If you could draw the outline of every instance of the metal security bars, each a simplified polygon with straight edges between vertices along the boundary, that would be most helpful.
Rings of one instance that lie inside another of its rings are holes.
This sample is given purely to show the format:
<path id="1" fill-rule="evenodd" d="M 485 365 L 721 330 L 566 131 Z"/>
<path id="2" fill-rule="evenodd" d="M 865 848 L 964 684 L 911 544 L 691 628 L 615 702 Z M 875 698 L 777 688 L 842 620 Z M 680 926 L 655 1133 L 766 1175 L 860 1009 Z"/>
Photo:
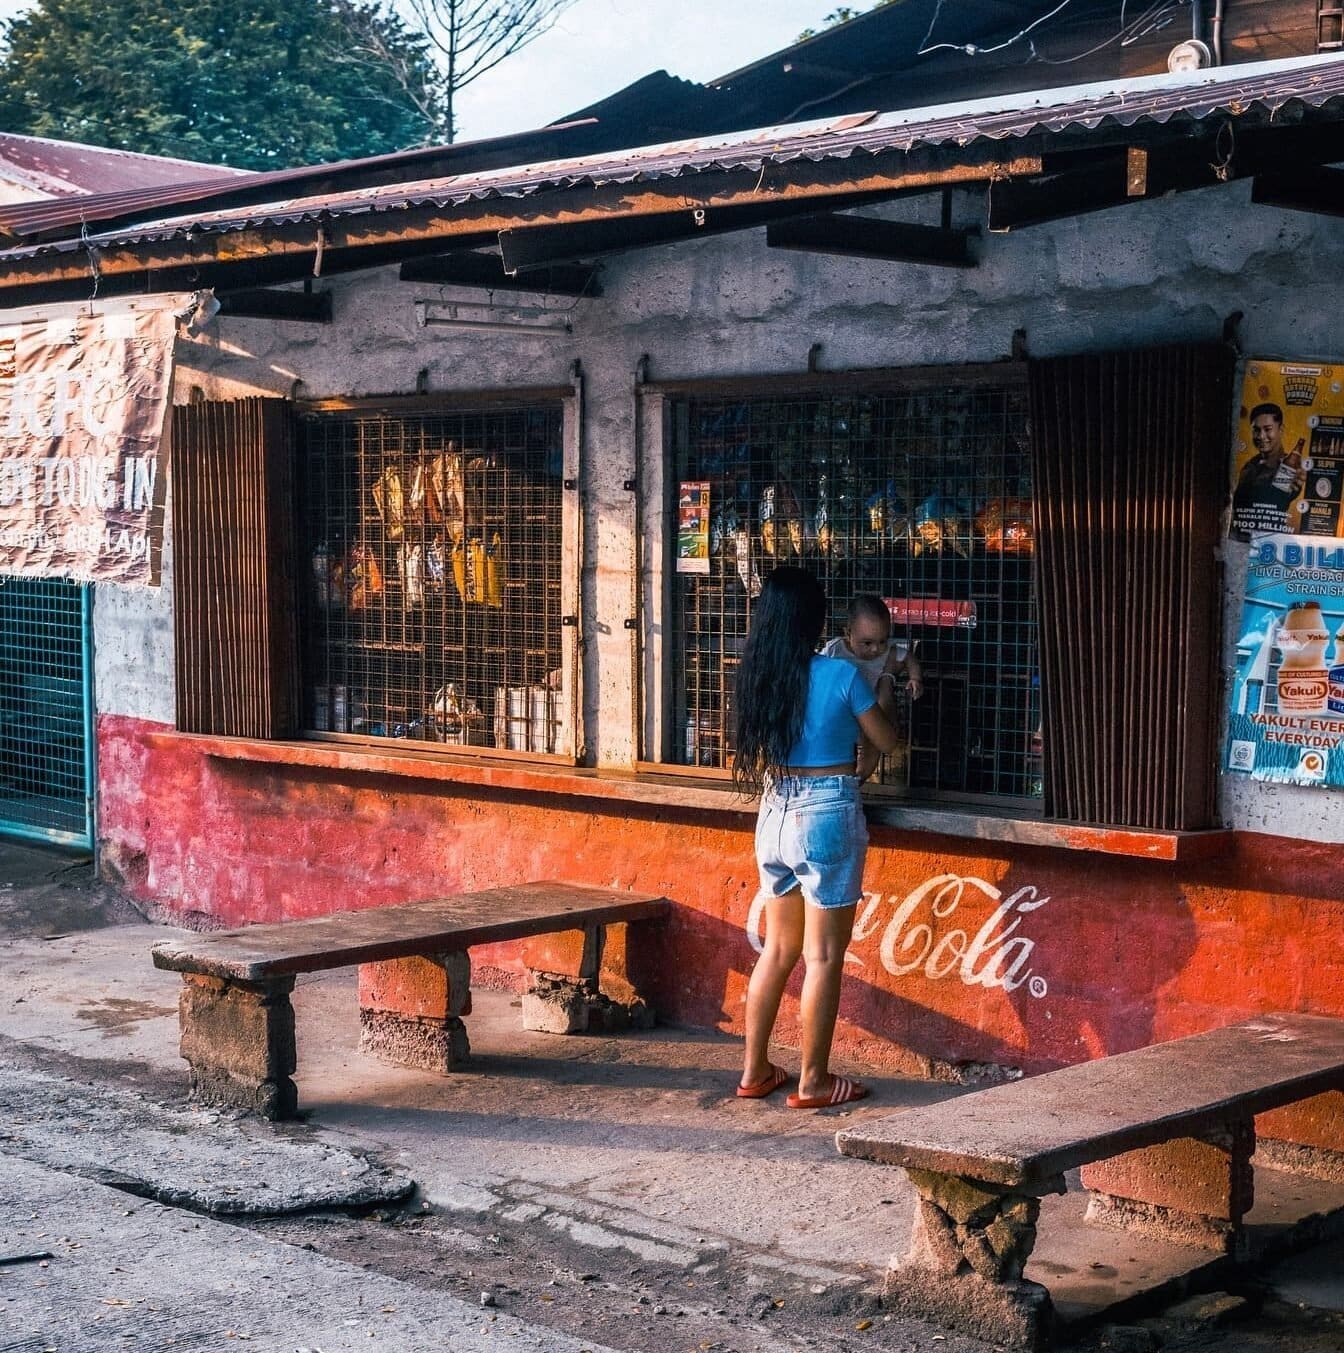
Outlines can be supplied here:
<path id="1" fill-rule="evenodd" d="M 1227 489 L 1227 413 L 1232 404 L 1233 351 L 1213 344 L 1047 359 L 1031 363 L 1031 394 L 1038 505 L 1042 666 L 1048 762 L 1046 811 L 1061 819 L 1160 830 L 1200 830 L 1216 821 L 1217 662 L 1222 593 L 1216 550 Z"/>
<path id="2" fill-rule="evenodd" d="M 297 720 L 293 498 L 294 406 L 281 399 L 250 399 L 193 403 L 173 410 L 173 464 L 174 620 L 177 727 L 188 732 L 260 738 L 291 736 Z"/>
<path id="3" fill-rule="evenodd" d="M 306 729 L 317 734 L 401 739 L 539 756 L 564 755 L 571 750 L 570 683 L 563 660 L 564 409 L 560 402 L 431 412 L 312 413 L 301 420 L 300 508 L 305 576 L 301 609 Z"/>
<path id="4" fill-rule="evenodd" d="M 829 634 L 840 634 L 848 599 L 859 591 L 883 597 L 893 617 L 893 636 L 915 653 L 924 671 L 925 694 L 897 707 L 906 745 L 885 759 L 874 783 L 893 793 L 1032 806 L 1042 796 L 1039 686 L 1033 580 L 1032 481 L 1024 386 L 1001 372 L 989 378 L 967 371 L 964 380 L 892 388 L 774 397 L 688 397 L 672 401 L 668 420 L 675 468 L 672 540 L 676 671 L 668 761 L 720 770 L 731 764 L 734 678 L 761 578 L 777 563 L 809 567 L 825 582 L 833 606 Z M 707 560 L 695 560 L 696 507 L 707 489 Z"/>
<path id="5" fill-rule="evenodd" d="M 89 682 L 89 588 L 62 580 L 0 577 L 0 833 L 85 846 L 91 845 L 91 704 Z"/>

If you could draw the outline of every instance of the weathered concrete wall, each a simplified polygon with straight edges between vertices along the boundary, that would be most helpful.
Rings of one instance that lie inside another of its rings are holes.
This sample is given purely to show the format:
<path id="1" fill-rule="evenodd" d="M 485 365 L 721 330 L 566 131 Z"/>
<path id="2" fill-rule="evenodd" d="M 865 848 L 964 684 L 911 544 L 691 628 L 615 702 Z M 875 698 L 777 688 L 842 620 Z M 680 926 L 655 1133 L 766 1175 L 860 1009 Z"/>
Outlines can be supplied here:
<path id="1" fill-rule="evenodd" d="M 802 371 L 810 345 L 820 342 L 824 368 L 983 362 L 1006 356 L 1014 329 L 1026 328 L 1030 350 L 1039 355 L 1217 337 L 1228 314 L 1241 311 L 1244 348 L 1255 356 L 1344 358 L 1344 315 L 1320 299 L 1320 283 L 1344 266 L 1344 234 L 1324 219 L 1254 207 L 1243 183 L 984 240 L 982 267 L 969 272 L 767 250 L 763 230 L 611 258 L 604 264 L 602 298 L 575 307 L 573 335 L 560 338 L 416 327 L 413 301 L 465 294 L 397 281 L 394 270 L 334 279 L 335 322 L 331 327 L 221 319 L 200 341 L 182 346 L 179 398 L 196 385 L 211 399 L 257 392 L 288 393 L 297 379 L 308 396 L 410 392 L 421 369 L 432 390 L 484 388 L 504 384 L 565 384 L 576 358 L 586 370 L 588 496 L 585 619 L 588 641 L 584 684 L 587 745 L 600 765 L 627 765 L 633 756 L 632 681 L 628 631 L 634 504 L 621 485 L 634 474 L 634 367 L 647 352 L 653 378 Z M 99 673 L 107 711 L 161 720 L 171 702 L 171 664 L 163 660 L 164 597 L 128 595 L 109 610 L 108 662 L 119 663 L 124 644 L 140 645 L 152 659 L 142 677 Z M 1224 778 L 1223 811 L 1229 826 L 1314 840 L 1344 842 L 1344 817 L 1330 792 Z M 1246 547 L 1228 544 L 1228 632 L 1237 623 Z M 981 218 L 982 199 L 961 193 L 955 215 L 967 223 Z M 917 220 L 927 204 L 903 204 L 898 213 Z"/>

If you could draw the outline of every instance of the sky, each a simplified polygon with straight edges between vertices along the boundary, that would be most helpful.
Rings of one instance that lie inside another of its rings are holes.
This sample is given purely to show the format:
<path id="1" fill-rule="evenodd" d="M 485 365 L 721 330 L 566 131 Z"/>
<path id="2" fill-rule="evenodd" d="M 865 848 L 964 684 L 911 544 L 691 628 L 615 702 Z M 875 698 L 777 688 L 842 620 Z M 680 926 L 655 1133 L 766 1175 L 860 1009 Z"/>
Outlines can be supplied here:
<path id="1" fill-rule="evenodd" d="M 540 126 L 611 93 L 658 68 L 688 79 L 703 80 L 730 72 L 792 42 L 802 29 L 819 26 L 823 16 L 835 7 L 835 0 L 577 0 L 553 28 L 462 92 L 459 105 L 459 139 L 477 139 Z M 0 20 L 29 8 L 25 0 L 0 0 Z"/>

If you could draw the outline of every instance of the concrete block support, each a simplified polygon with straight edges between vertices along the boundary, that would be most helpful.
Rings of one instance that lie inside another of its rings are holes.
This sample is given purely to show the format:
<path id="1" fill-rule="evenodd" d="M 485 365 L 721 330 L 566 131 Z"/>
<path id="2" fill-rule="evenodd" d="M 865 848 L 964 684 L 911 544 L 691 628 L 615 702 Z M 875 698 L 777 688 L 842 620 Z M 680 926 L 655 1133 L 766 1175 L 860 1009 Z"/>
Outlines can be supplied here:
<path id="1" fill-rule="evenodd" d="M 530 940 L 524 954 L 529 970 L 529 986 L 523 997 L 523 1027 L 530 1031 L 564 1034 L 592 1032 L 614 1033 L 630 1028 L 650 1028 L 654 1022 L 653 1012 L 637 991 L 627 962 L 630 926 L 624 923 L 610 927 L 598 927 Z"/>
<path id="2" fill-rule="evenodd" d="M 445 1075 L 467 1059 L 470 1047 L 463 1016 L 470 1014 L 470 959 L 465 950 L 431 958 L 421 957 L 361 965 L 359 971 L 360 1051 L 395 1064 Z"/>
<path id="3" fill-rule="evenodd" d="M 179 1001 L 180 1053 L 190 1066 L 192 1097 L 202 1102 L 249 1109 L 271 1120 L 293 1117 L 297 1109 L 297 1091 L 291 1076 L 296 1066 L 295 1025 L 290 997 L 294 984 L 293 976 L 252 983 L 185 973 Z"/>
<path id="4" fill-rule="evenodd" d="M 1142 1232 L 1155 1238 L 1235 1255 L 1243 1248 L 1242 1218 L 1252 1205 L 1254 1193 L 1251 1159 L 1255 1149 L 1255 1126 L 1247 1120 L 1198 1138 L 1184 1138 L 1128 1153 L 1082 1168 L 1082 1182 L 1089 1192 L 1088 1219 L 1097 1223 Z"/>
<path id="5" fill-rule="evenodd" d="M 927 1320 L 992 1343 L 1030 1349 L 1046 1347 L 1053 1313 L 1047 1290 L 1021 1276 L 1035 1243 L 1041 1195 L 1066 1190 L 1062 1177 L 1034 1186 L 1000 1186 L 966 1178 L 915 1169 L 906 1169 L 919 1197 L 910 1250 L 887 1274 L 883 1291 L 884 1304 L 900 1313 Z"/>
<path id="6" fill-rule="evenodd" d="M 1256 1164 L 1333 1182 L 1344 1182 L 1344 1092 L 1332 1091 L 1256 1117 L 1255 1121 L 1256 1141 Z"/>

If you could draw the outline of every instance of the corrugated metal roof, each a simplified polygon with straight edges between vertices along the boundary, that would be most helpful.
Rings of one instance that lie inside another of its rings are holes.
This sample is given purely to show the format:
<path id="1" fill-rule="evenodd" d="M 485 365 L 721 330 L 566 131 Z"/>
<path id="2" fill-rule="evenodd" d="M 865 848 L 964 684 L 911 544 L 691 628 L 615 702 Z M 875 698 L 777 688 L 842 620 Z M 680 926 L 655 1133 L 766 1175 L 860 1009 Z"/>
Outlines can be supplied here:
<path id="1" fill-rule="evenodd" d="M 564 122 L 542 129 L 444 146 L 419 147 L 366 158 L 262 172 L 223 170 L 229 180 L 208 177 L 212 167 L 176 161 L 164 162 L 200 171 L 192 175 L 139 179 L 129 174 L 116 181 L 118 185 L 74 203 L 67 201 L 27 203 L 0 208 L 0 229 L 18 235 L 35 235 L 68 227 L 114 223 L 121 218 L 161 214 L 168 209 L 205 201 L 254 202 L 272 199 L 282 188 L 385 175 L 433 161 L 473 160 L 491 156 L 497 163 L 501 156 L 530 146 L 534 153 L 538 146 L 592 126 L 592 120 Z"/>
<path id="2" fill-rule="evenodd" d="M 141 189 L 208 180 L 215 187 L 224 179 L 237 179 L 242 172 L 229 167 L 11 133 L 0 133 L 0 179 L 10 181 L 39 198 L 79 198 L 128 189 Z"/>
<path id="3" fill-rule="evenodd" d="M 271 202 L 247 209 L 174 217 L 95 235 L 89 241 L 104 246 L 170 239 L 202 231 L 221 232 L 423 207 L 447 209 L 480 200 L 529 198 L 548 191 L 647 182 L 727 171 L 759 172 L 770 165 L 899 155 L 921 148 L 962 148 L 985 142 L 1077 133 L 1084 142 L 1109 129 L 1227 117 L 1247 125 L 1267 125 L 1295 110 L 1319 110 L 1344 100 L 1344 56 L 1239 65 L 1192 73 L 1012 94 L 966 103 L 839 118 L 523 166 L 363 189 L 359 191 Z M 16 258 L 82 247 L 77 240 L 11 250 L 0 257 Z"/>

